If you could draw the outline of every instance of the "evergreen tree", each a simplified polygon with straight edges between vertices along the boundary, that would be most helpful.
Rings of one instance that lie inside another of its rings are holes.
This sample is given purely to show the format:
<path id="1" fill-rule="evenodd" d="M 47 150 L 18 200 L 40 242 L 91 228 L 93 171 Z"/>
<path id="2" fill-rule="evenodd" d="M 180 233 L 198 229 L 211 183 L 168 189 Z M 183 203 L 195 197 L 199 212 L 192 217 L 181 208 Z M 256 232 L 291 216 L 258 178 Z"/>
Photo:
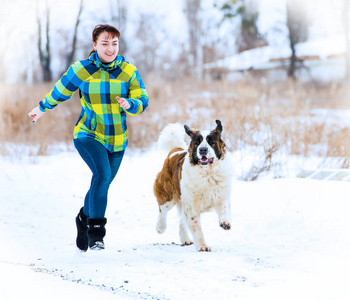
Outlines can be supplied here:
<path id="1" fill-rule="evenodd" d="M 240 33 L 237 37 L 236 44 L 238 52 L 240 52 L 268 44 L 259 32 L 257 22 L 259 14 L 256 8 L 257 6 L 255 0 L 229 0 L 224 3 L 221 9 L 224 15 L 224 19 L 229 19 L 240 18 Z"/>

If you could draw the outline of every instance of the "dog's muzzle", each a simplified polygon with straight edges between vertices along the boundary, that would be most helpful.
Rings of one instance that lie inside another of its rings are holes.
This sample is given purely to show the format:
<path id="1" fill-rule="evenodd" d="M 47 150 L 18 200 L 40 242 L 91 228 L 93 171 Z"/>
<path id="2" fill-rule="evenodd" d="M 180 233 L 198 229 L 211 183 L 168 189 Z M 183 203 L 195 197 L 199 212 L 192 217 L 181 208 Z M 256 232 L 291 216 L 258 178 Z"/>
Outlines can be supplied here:
<path id="1" fill-rule="evenodd" d="M 202 157 L 199 160 L 199 164 L 202 165 L 208 165 L 213 163 L 214 159 L 215 158 L 208 158 L 207 156 L 209 152 L 208 147 L 204 146 L 198 149 L 199 155 Z"/>

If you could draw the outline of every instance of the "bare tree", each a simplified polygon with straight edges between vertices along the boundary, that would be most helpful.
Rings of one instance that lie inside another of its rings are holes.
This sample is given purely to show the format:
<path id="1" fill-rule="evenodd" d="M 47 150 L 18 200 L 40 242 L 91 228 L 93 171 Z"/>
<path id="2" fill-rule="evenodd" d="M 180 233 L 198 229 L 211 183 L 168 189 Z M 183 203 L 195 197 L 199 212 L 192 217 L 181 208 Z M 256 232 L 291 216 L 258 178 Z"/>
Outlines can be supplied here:
<path id="1" fill-rule="evenodd" d="M 38 37 L 38 48 L 40 64 L 42 69 L 43 75 L 43 81 L 51 81 L 52 79 L 51 61 L 50 44 L 50 33 L 49 35 L 50 27 L 50 7 L 47 0 L 44 1 L 45 8 L 43 14 L 40 11 L 40 4 L 38 0 L 37 1 L 37 15 Z M 45 21 L 45 23 L 42 22 L 43 18 Z"/>
<path id="2" fill-rule="evenodd" d="M 185 7 L 184 11 L 187 21 L 189 37 L 190 57 L 193 60 L 188 63 L 193 66 L 194 74 L 199 80 L 203 78 L 203 49 L 201 40 L 202 38 L 202 21 L 200 13 L 201 11 L 201 0 L 185 0 Z"/>
<path id="3" fill-rule="evenodd" d="M 134 52 L 135 57 L 134 59 L 135 63 L 138 67 L 143 73 L 149 73 L 156 70 L 156 61 L 157 57 L 156 53 L 161 44 L 157 37 L 160 35 L 155 33 L 160 30 L 159 29 L 155 20 L 156 16 L 153 15 L 140 13 L 139 18 L 139 23 L 136 32 L 137 37 L 135 41 L 138 46 L 134 48 L 135 54 Z"/>
<path id="4" fill-rule="evenodd" d="M 66 71 L 73 62 L 76 51 L 77 43 L 78 28 L 81 20 L 81 15 L 83 11 L 84 5 L 84 0 L 80 0 L 79 8 L 77 17 L 74 28 L 74 32 L 73 37 L 71 51 L 67 54 L 66 59 L 66 65 L 65 69 Z"/>
<path id="5" fill-rule="evenodd" d="M 124 33 L 126 32 L 127 22 L 127 4 L 125 0 L 111 0 L 109 1 L 110 5 L 111 19 L 112 23 L 116 26 L 121 33 L 121 38 L 120 47 L 119 49 L 120 53 L 125 54 L 128 49 L 128 47 L 125 39 L 122 38 Z"/>
<path id="6" fill-rule="evenodd" d="M 11 1 L 4 1 L 4 3 L 1 3 L 2 8 L 0 11 L 0 34 L 2 38 L 1 38 L 3 42 L 0 45 L 0 80 L 5 80 L 6 78 L 5 54 L 7 52 L 11 35 L 13 31 L 13 24 L 10 23 L 11 21 L 9 12 L 13 6 L 14 3 Z"/>
<path id="7" fill-rule="evenodd" d="M 287 0 L 287 26 L 289 34 L 289 40 L 291 52 L 291 56 L 288 71 L 288 76 L 294 78 L 295 78 L 295 73 L 297 66 L 298 61 L 297 60 L 296 45 L 301 42 L 305 42 L 308 37 L 308 29 L 309 23 L 307 14 L 304 8 L 305 4 L 303 0 Z"/>

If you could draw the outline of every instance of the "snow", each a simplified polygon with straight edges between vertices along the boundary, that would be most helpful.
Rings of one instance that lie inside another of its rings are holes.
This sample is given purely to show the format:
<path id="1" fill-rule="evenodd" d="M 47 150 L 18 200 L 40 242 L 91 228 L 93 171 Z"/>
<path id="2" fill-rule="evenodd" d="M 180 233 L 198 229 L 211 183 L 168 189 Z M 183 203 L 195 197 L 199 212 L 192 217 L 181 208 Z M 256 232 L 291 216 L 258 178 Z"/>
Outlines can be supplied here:
<path id="1" fill-rule="evenodd" d="M 272 68 L 282 65 L 279 60 L 289 58 L 291 54 L 291 48 L 287 45 L 279 46 L 272 45 L 253 49 L 231 56 L 213 63 L 209 63 L 205 65 L 206 68 L 219 67 L 225 67 L 231 70 L 245 70 L 251 68 L 257 69 Z M 325 60 L 333 55 L 338 56 L 344 55 L 346 47 L 344 35 L 336 35 L 323 38 L 317 39 L 302 43 L 296 45 L 296 52 L 298 56 L 318 56 L 321 60 Z"/>
<path id="2" fill-rule="evenodd" d="M 0 241 L 0 282 L 1 298 L 10 300 L 33 296 L 37 299 L 77 299 L 82 297 L 108 299 L 282 299 L 334 300 L 350 298 L 350 221 L 349 182 L 293 178 L 267 179 L 251 182 L 233 180 L 232 209 L 232 229 L 227 232 L 220 229 L 215 212 L 203 214 L 202 225 L 206 239 L 213 251 L 209 253 L 196 252 L 193 246 L 183 247 L 179 246 L 177 210 L 171 211 L 168 218 L 168 229 L 162 236 L 155 232 L 158 209 L 152 190 L 153 181 L 162 164 L 164 153 L 151 149 L 145 152 L 128 150 L 118 174 L 110 189 L 107 218 L 106 250 L 79 252 L 75 245 L 76 232 L 74 219 L 80 208 L 90 180 L 90 171 L 75 151 L 67 151 L 44 157 L 23 156 L 18 158 L 0 157 Z"/>
<path id="3" fill-rule="evenodd" d="M 115 299 L 115 295 L 105 293 L 96 288 L 87 287 L 68 281 L 64 281 L 60 278 L 37 272 L 35 273 L 25 266 L 11 264 L 0 262 L 2 287 L 1 286 L 2 294 L 2 299 L 17 300 L 25 297 L 26 296 L 35 296 L 35 299 L 48 299 L 52 300 L 71 299 L 79 297 L 90 299 L 99 297 L 105 299 Z M 129 299 L 120 295 L 118 295 L 118 299 Z"/>

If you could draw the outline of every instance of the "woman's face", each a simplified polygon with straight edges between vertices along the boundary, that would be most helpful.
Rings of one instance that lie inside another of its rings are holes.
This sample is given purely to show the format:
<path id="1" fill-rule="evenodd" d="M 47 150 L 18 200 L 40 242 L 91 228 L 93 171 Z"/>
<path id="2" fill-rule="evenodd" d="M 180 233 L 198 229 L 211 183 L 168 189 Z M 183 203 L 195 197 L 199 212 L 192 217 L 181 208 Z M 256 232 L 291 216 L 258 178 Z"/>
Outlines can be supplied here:
<path id="1" fill-rule="evenodd" d="M 115 59 L 118 54 L 119 50 L 119 38 L 117 37 L 111 38 L 109 33 L 106 32 L 102 32 L 98 37 L 97 41 L 93 43 L 94 48 L 97 52 L 98 56 L 102 63 L 110 63 Z"/>

